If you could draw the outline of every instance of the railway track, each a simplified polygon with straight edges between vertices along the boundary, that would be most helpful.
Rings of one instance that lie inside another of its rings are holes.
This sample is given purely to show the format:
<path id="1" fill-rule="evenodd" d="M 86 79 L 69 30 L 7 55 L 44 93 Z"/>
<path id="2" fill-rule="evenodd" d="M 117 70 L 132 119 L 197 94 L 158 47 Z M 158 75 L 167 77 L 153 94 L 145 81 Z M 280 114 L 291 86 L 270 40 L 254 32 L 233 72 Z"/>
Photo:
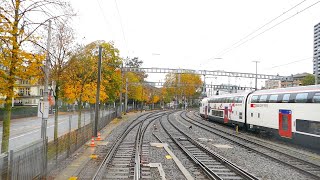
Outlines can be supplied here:
<path id="1" fill-rule="evenodd" d="M 239 167 L 232 163 L 226 159 L 210 150 L 200 143 L 196 141 L 191 137 L 187 134 L 181 130 L 174 124 L 169 120 L 169 113 L 167 116 L 167 120 L 175 130 L 174 134 L 171 129 L 170 131 L 163 123 L 160 119 L 160 123 L 162 127 L 174 143 L 197 165 L 206 174 L 209 179 L 248 179 L 252 180 L 257 178 Z"/>
<path id="2" fill-rule="evenodd" d="M 143 140 L 142 140 L 145 130 L 150 123 L 160 117 L 165 113 L 161 112 L 154 112 L 152 113 L 148 113 L 141 115 L 134 120 L 130 123 L 122 134 L 118 136 L 114 143 L 109 149 L 107 154 L 98 168 L 94 175 L 92 179 L 96 180 L 101 179 L 140 179 L 141 175 L 145 175 L 144 171 L 149 171 L 140 166 L 141 161 L 140 156 L 148 156 L 143 149 Z M 135 141 L 124 141 L 125 139 L 135 137 Z M 143 125 L 146 120 L 147 123 L 143 129 Z"/>
<path id="3" fill-rule="evenodd" d="M 251 139 L 239 136 L 235 133 L 226 132 L 212 125 L 209 125 L 203 122 L 194 119 L 187 115 L 187 112 L 184 111 L 180 113 L 180 117 L 183 119 L 196 126 L 206 130 L 220 137 L 238 145 L 249 150 L 257 153 L 287 166 L 289 166 L 299 171 L 316 179 L 320 179 L 320 166 L 316 164 L 312 163 L 283 152 L 283 150 L 269 144 L 268 145 L 257 142 Z M 185 116 L 184 118 L 183 113 Z"/>

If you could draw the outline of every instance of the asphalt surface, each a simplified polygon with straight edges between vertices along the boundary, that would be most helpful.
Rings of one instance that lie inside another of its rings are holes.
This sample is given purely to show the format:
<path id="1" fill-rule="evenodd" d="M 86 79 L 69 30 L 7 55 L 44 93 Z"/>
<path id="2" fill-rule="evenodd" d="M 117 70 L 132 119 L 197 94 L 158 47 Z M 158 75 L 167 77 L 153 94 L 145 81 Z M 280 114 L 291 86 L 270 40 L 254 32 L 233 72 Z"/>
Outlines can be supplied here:
<path id="1" fill-rule="evenodd" d="M 15 119 L 11 120 L 9 146 L 9 150 L 17 150 L 21 148 L 25 147 L 30 144 L 41 139 L 41 125 L 42 119 L 37 117 L 30 117 L 26 118 Z M 78 113 L 68 113 L 63 115 L 59 115 L 58 122 L 58 136 L 61 136 L 69 132 L 69 118 L 71 118 L 71 127 L 72 131 L 78 128 Z M 54 132 L 54 116 L 50 115 L 47 122 L 47 136 L 49 141 L 53 140 Z M 82 112 L 81 125 L 82 126 L 90 123 L 90 112 Z M 1 123 L 0 128 L 0 137 L 2 137 L 3 128 Z M 112 111 L 105 110 L 104 115 L 108 114 Z M 0 143 L 3 141 L 0 139 Z"/>

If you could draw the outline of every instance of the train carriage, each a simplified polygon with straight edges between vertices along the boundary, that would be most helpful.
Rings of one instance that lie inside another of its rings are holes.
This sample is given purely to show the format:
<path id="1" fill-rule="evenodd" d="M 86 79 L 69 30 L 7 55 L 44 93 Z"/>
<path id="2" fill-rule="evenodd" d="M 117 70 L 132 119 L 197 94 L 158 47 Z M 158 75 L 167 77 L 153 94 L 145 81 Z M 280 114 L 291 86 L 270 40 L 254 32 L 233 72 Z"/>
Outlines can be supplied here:
<path id="1" fill-rule="evenodd" d="M 320 88 L 319 84 L 314 86 L 310 86 L 286 88 L 267 90 L 262 90 L 254 92 L 248 96 L 247 105 L 247 127 L 250 129 L 261 130 L 261 129 L 278 135 L 281 137 L 291 139 L 298 142 L 302 142 L 305 144 L 315 145 L 320 148 Z"/>
<path id="2" fill-rule="evenodd" d="M 208 99 L 210 98 L 205 98 L 200 102 L 200 106 L 199 113 L 202 118 L 207 119 L 208 117 Z"/>
<path id="3" fill-rule="evenodd" d="M 244 126 L 245 122 L 245 100 L 249 93 L 250 92 L 243 92 L 245 93 L 226 94 L 212 97 L 208 100 L 210 112 L 208 116 L 209 119 L 215 121 L 224 122 L 222 123 L 237 125 Z"/>

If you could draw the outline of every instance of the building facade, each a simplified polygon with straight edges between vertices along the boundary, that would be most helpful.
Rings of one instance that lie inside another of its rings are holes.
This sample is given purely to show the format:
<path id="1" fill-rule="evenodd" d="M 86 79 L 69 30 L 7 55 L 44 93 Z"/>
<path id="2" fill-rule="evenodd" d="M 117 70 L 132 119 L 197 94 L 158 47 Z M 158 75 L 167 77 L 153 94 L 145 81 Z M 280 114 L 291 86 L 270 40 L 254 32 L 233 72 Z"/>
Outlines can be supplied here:
<path id="1" fill-rule="evenodd" d="M 276 89 L 281 87 L 281 81 L 279 80 L 274 80 L 270 79 L 272 80 L 266 80 L 265 83 L 265 89 Z"/>
<path id="2" fill-rule="evenodd" d="M 266 80 L 265 83 L 265 89 L 273 89 L 280 88 L 293 87 L 300 86 L 302 85 L 302 81 L 307 75 L 311 75 L 308 73 L 299 73 L 294 75 L 288 76 L 280 80 Z"/>
<path id="3" fill-rule="evenodd" d="M 316 74 L 316 72 L 318 73 L 317 77 L 320 77 L 319 74 L 320 76 L 320 23 L 319 23 L 314 26 L 314 46 L 313 67 L 313 74 Z M 317 66 L 319 67 L 316 67 Z"/>
<path id="4" fill-rule="evenodd" d="M 21 80 L 17 80 L 15 89 L 14 90 L 16 95 L 17 95 L 14 99 L 14 106 L 37 106 L 41 97 L 43 97 L 43 93 L 44 87 L 41 85 L 35 84 L 31 84 L 29 80 L 23 80 L 19 79 Z"/>

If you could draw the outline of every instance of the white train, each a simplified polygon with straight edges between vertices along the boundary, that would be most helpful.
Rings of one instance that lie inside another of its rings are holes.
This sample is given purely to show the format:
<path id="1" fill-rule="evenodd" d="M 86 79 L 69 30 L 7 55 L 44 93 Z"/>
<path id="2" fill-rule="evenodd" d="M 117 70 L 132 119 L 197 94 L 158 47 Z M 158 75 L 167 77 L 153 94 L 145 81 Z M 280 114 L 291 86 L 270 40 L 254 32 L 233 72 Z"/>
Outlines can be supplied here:
<path id="1" fill-rule="evenodd" d="M 206 99 L 208 108 L 200 107 L 200 112 L 201 116 L 210 120 L 224 122 L 222 123 L 237 125 L 247 128 L 249 130 L 266 131 L 277 135 L 280 137 L 291 140 L 298 143 L 302 143 L 314 148 L 320 148 L 320 85 L 316 85 L 312 86 L 306 86 L 256 91 L 244 93 L 219 95 L 210 97 Z M 201 106 L 205 106 L 205 103 L 201 103 Z M 202 109 L 207 109 L 206 113 Z"/>

